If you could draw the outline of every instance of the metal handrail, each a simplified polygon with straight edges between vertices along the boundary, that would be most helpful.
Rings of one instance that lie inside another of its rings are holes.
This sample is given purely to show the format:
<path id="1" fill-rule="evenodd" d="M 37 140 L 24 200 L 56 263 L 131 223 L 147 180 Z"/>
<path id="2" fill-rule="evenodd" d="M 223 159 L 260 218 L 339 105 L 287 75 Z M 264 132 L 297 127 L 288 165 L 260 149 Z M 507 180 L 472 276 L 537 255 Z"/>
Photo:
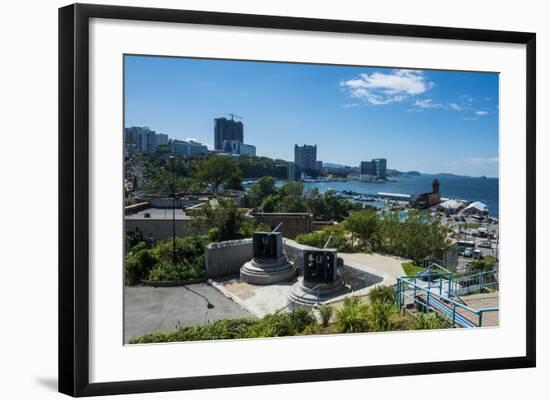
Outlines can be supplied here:
<path id="1" fill-rule="evenodd" d="M 396 301 L 401 309 L 403 307 L 404 297 L 411 298 L 411 296 L 405 293 L 406 289 L 403 289 L 403 285 L 412 286 L 413 290 L 412 298 L 414 302 L 434 311 L 439 314 L 444 314 L 446 318 L 451 318 L 453 327 L 457 322 L 457 314 L 456 309 L 461 308 L 477 316 L 478 316 L 478 327 L 482 326 L 483 315 L 485 312 L 498 311 L 498 307 L 481 308 L 476 310 L 466 305 L 460 303 L 441 294 L 441 283 L 440 286 L 440 293 L 438 294 L 430 289 L 419 285 L 414 282 L 407 280 L 407 278 L 414 278 L 416 282 L 417 275 L 410 277 L 401 277 L 397 278 Z M 445 301 L 449 306 L 452 311 L 449 317 L 448 313 L 441 312 L 434 307 L 430 305 L 430 296 L 435 297 L 435 299 Z M 417 297 L 417 290 L 424 291 L 426 294 L 426 303 L 420 301 Z M 465 317 L 462 319 L 476 325 Z M 463 323 L 458 323 L 463 325 Z"/>

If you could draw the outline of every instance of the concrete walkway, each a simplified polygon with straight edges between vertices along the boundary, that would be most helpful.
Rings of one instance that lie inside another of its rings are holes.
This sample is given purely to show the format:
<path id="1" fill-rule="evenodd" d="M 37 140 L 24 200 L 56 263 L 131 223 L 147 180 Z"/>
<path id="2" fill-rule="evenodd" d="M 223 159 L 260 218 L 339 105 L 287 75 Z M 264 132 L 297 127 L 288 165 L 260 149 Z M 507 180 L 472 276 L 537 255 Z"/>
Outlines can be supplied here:
<path id="1" fill-rule="evenodd" d="M 213 321 L 232 318 L 253 317 L 253 315 L 214 288 L 206 284 L 192 284 L 185 287 L 156 288 L 150 287 L 124 287 L 124 340 L 126 344 L 130 338 L 159 331 L 172 331 L 178 326 L 186 327 L 200 325 Z M 215 307 L 208 309 L 206 299 Z"/>
<path id="2" fill-rule="evenodd" d="M 460 300 L 470 307 L 477 310 L 484 308 L 491 308 L 499 306 L 499 292 L 492 292 L 494 293 L 475 294 L 460 297 Z M 486 312 L 483 314 L 482 327 L 490 327 L 499 326 L 499 311 L 492 312 Z M 477 322 L 477 316 L 467 311 L 460 310 L 461 313 L 473 321 Z"/>
<path id="3" fill-rule="evenodd" d="M 345 263 L 364 265 L 376 270 L 386 273 L 389 277 L 384 282 L 385 285 L 395 285 L 397 277 L 406 275 L 402 267 L 402 263 L 406 262 L 410 262 L 410 260 L 394 256 L 391 256 L 374 253 L 366 254 L 368 253 L 339 253 L 338 256 L 342 257 Z"/>

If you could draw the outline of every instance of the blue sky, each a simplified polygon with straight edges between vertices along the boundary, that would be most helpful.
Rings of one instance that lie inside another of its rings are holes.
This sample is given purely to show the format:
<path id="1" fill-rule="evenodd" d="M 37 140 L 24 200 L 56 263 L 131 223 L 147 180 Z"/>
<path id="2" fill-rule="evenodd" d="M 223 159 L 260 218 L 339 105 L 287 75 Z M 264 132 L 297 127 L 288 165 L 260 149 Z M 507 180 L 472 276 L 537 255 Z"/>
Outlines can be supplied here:
<path id="1" fill-rule="evenodd" d="M 337 66 L 156 57 L 125 56 L 125 126 L 145 126 L 178 139 L 194 138 L 211 147 L 213 143 L 213 119 L 233 113 L 244 118 L 244 142 L 257 146 L 257 155 L 292 160 L 294 144 L 318 144 L 318 160 L 356 166 L 363 160 L 382 157 L 388 159 L 388 167 L 400 170 L 416 170 L 427 173 L 445 172 L 476 176 L 498 176 L 498 74 L 486 73 Z"/>

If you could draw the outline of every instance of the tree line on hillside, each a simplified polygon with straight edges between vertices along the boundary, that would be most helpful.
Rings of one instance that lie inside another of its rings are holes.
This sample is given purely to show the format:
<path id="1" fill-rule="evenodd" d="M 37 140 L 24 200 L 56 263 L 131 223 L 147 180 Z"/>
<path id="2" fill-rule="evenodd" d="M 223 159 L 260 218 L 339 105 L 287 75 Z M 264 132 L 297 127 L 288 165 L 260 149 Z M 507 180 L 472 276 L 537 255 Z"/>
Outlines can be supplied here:
<path id="1" fill-rule="evenodd" d="M 290 181 L 277 188 L 275 179 L 272 177 L 263 177 L 255 183 L 251 185 L 245 196 L 244 201 L 246 207 L 252 208 L 259 212 L 271 213 L 276 212 L 304 212 L 311 213 L 318 220 L 330 220 L 341 221 L 347 217 L 353 211 L 363 210 L 363 206 L 339 198 L 335 191 L 330 190 L 322 193 L 317 189 L 311 189 L 304 192 L 304 185 L 300 182 Z"/>

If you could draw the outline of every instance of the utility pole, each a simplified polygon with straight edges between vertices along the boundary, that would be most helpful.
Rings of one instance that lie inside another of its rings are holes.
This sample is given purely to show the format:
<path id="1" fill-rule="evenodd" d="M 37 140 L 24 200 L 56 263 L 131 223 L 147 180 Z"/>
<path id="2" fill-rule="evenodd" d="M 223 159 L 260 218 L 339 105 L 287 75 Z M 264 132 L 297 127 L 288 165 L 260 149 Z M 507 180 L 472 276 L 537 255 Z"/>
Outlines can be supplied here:
<path id="1" fill-rule="evenodd" d="M 171 155 L 169 159 L 171 164 L 172 170 L 172 212 L 173 210 L 172 217 L 172 232 L 173 236 L 172 247 L 172 257 L 173 269 L 176 265 L 176 239 L 175 216 L 175 198 L 176 194 L 175 187 L 175 157 Z"/>

